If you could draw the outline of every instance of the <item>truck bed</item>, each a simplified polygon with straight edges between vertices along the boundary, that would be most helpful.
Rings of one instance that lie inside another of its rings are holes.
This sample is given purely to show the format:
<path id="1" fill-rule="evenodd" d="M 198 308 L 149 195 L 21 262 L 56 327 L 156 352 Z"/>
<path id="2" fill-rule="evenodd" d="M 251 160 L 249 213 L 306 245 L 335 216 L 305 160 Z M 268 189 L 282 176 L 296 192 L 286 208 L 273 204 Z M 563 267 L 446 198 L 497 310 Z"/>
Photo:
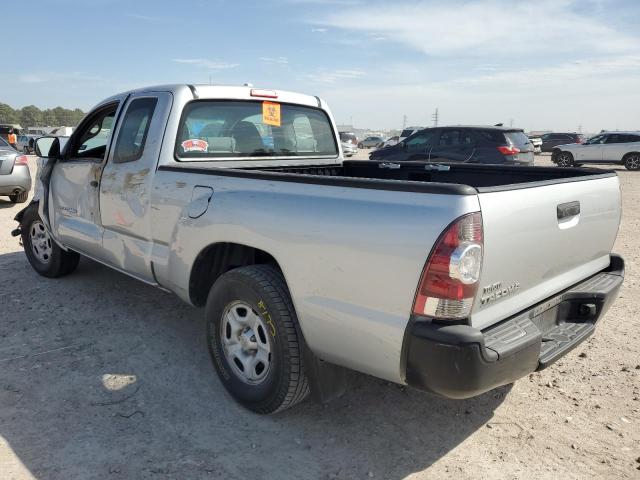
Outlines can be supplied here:
<path id="1" fill-rule="evenodd" d="M 455 164 L 437 164 L 426 162 L 403 162 L 393 163 L 373 161 L 346 161 L 339 165 L 293 166 L 281 167 L 216 168 L 215 162 L 187 162 L 175 163 L 170 166 L 160 166 L 161 170 L 188 171 L 195 173 L 210 173 L 215 175 L 244 177 L 276 181 L 295 182 L 387 190 L 393 190 L 456 195 L 474 195 L 480 193 L 526 188 L 607 177 L 616 175 L 614 171 L 591 168 L 532 167 L 487 165 Z"/>

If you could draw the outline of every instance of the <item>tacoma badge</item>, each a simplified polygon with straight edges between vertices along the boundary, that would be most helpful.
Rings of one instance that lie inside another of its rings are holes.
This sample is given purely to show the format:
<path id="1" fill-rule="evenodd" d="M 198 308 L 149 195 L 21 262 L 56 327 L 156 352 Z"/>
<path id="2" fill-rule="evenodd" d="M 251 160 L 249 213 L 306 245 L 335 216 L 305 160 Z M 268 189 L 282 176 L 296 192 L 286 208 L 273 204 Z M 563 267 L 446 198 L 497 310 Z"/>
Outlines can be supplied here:
<path id="1" fill-rule="evenodd" d="M 491 302 L 499 299 L 514 292 L 515 291 L 520 288 L 519 282 L 515 282 L 507 287 L 503 287 L 502 282 L 498 282 L 488 286 L 482 288 L 481 306 Z"/>

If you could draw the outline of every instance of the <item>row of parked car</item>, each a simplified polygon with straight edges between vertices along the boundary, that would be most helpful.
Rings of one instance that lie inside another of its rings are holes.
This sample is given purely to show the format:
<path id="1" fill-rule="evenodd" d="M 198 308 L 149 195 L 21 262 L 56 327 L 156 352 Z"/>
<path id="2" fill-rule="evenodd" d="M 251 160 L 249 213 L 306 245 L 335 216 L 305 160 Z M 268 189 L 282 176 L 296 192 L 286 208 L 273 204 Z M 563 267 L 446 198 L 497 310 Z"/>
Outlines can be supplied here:
<path id="1" fill-rule="evenodd" d="M 497 125 L 495 126 L 452 126 L 427 128 L 413 127 L 403 130 L 401 134 L 385 140 L 378 136 L 370 136 L 359 142 L 352 132 L 340 132 L 344 156 L 352 156 L 361 148 L 372 148 L 376 149 L 369 155 L 370 160 L 387 161 L 408 161 L 459 162 L 493 164 L 533 165 L 535 153 L 552 152 L 552 161 L 562 167 L 580 166 L 587 163 L 598 164 L 616 164 L 623 165 L 630 170 L 640 170 L 640 132 L 604 132 L 589 139 L 578 133 L 547 133 L 538 137 L 528 137 L 522 129 Z"/>

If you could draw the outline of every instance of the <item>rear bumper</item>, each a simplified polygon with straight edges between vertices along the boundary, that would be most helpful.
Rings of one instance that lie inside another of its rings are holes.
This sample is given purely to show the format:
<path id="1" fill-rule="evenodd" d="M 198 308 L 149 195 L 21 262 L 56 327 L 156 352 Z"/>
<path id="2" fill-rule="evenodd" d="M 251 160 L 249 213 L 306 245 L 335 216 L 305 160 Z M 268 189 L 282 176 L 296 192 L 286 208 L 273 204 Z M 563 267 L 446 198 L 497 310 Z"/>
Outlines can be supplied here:
<path id="1" fill-rule="evenodd" d="M 418 320 L 412 322 L 405 337 L 406 383 L 416 388 L 433 392 L 449 398 L 468 398 L 514 381 L 534 371 L 545 368 L 574 348 L 591 335 L 597 322 L 605 313 L 616 298 L 624 277 L 624 262 L 621 256 L 611 255 L 611 265 L 601 272 L 517 315 L 484 330 L 479 330 L 467 325 L 444 325 Z"/>
<path id="2" fill-rule="evenodd" d="M 11 195 L 25 191 L 30 191 L 32 182 L 28 166 L 24 165 L 15 165 L 11 174 L 0 175 L 0 195 Z"/>

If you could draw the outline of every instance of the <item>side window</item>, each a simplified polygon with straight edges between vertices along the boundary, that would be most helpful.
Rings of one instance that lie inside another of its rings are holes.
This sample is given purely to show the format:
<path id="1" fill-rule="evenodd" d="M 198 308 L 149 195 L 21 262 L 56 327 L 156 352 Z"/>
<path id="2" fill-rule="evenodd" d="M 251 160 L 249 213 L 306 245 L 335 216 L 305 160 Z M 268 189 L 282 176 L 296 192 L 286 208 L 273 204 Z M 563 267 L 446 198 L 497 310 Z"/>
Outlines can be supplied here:
<path id="1" fill-rule="evenodd" d="M 613 134 L 612 135 L 608 135 L 606 139 L 606 143 L 609 144 L 623 143 L 624 141 L 624 135 Z"/>
<path id="2" fill-rule="evenodd" d="M 106 147 L 110 137 L 117 108 L 117 103 L 101 110 L 91 117 L 88 122 L 81 126 L 77 132 L 72 146 L 69 153 L 69 158 L 85 159 L 84 158 L 100 159 L 104 158 L 106 151 Z"/>
<path id="3" fill-rule="evenodd" d="M 473 135 L 470 131 L 464 130 L 461 132 L 460 139 L 460 144 L 463 145 L 470 146 L 468 145 L 473 145 L 476 143 Z"/>
<path id="4" fill-rule="evenodd" d="M 433 139 L 435 135 L 432 131 L 429 133 L 425 133 L 417 134 L 410 138 L 405 141 L 406 147 L 407 152 L 421 152 L 425 150 L 433 145 Z"/>
<path id="5" fill-rule="evenodd" d="M 445 130 L 440 137 L 439 146 L 455 146 L 460 144 L 460 131 L 454 130 Z"/>
<path id="6" fill-rule="evenodd" d="M 113 163 L 123 163 L 138 160 L 142 155 L 146 141 L 148 130 L 157 102 L 157 98 L 141 98 L 132 100 L 127 109 L 119 131 L 114 152 Z"/>

